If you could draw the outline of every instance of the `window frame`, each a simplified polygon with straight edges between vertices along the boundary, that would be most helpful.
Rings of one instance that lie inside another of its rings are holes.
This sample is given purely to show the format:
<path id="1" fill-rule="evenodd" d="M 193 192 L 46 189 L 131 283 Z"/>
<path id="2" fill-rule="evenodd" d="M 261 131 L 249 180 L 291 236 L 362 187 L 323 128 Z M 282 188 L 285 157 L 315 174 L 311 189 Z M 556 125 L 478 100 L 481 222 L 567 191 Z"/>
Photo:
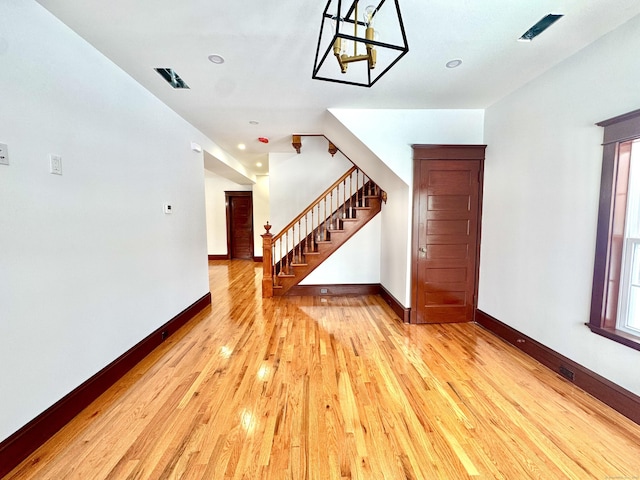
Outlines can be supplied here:
<path id="1" fill-rule="evenodd" d="M 620 222 L 613 223 L 621 215 L 624 220 L 626 208 L 626 192 L 628 183 L 630 148 L 626 148 L 625 143 L 640 138 L 640 109 L 603 121 L 595 124 L 604 128 L 603 155 L 598 218 L 590 319 L 587 326 L 595 333 L 640 351 L 640 336 L 617 329 L 616 325 L 622 263 L 622 243 L 624 239 L 624 221 L 620 233 Z"/>

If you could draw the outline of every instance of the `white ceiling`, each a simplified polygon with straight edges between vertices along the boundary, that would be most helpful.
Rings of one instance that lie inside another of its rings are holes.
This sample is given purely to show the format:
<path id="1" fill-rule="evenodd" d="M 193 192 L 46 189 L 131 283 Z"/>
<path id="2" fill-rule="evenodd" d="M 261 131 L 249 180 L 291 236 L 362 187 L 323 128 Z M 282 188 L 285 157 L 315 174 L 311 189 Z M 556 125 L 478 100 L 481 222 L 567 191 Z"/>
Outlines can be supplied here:
<path id="1" fill-rule="evenodd" d="M 640 13 L 640 0 L 399 0 L 410 52 L 371 88 L 344 85 L 310 79 L 325 0 L 246 0 L 236 1 L 206 0 L 38 0 L 40 3 L 217 144 L 256 173 L 267 172 L 267 151 L 290 151 L 291 133 L 321 133 L 321 118 L 327 108 L 485 108 L 621 24 Z M 566 16 L 529 44 L 515 41 L 532 25 L 549 13 L 561 13 Z M 172 67 L 189 86 L 189 90 L 173 90 L 152 68 Z M 206 58 L 215 52 L 227 59 L 223 65 L 215 65 Z M 444 68 L 447 61 L 458 58 L 464 63 L 456 69 Z M 269 146 L 257 141 L 262 136 L 270 138 Z M 243 153 L 237 149 L 239 142 L 248 145 Z M 254 165 L 259 160 L 265 164 L 260 169 Z M 260 125 L 248 124 L 252 119 Z M 375 25 L 383 32 L 385 26 Z"/>

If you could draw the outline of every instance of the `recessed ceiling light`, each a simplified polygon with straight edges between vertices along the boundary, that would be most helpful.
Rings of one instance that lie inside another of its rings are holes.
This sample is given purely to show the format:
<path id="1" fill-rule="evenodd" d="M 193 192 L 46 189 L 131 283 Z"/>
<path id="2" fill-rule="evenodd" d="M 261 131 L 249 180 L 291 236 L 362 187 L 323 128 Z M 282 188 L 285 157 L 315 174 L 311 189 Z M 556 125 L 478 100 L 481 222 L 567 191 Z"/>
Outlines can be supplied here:
<path id="1" fill-rule="evenodd" d="M 451 60 L 446 63 L 446 67 L 451 69 L 456 68 L 462 64 L 462 60 L 460 59 L 453 59 L 455 60 Z"/>
<path id="2" fill-rule="evenodd" d="M 208 56 L 208 58 L 212 63 L 217 64 L 223 64 L 225 61 L 224 57 L 218 54 L 212 54 Z"/>
<path id="3" fill-rule="evenodd" d="M 257 162 L 256 165 L 258 167 L 262 167 L 263 164 L 261 162 Z"/>
<path id="4" fill-rule="evenodd" d="M 254 120 L 250 120 L 249 123 L 249 124 L 254 125 L 258 125 L 259 123 L 259 122 Z"/>
<path id="5" fill-rule="evenodd" d="M 245 150 L 246 149 L 246 145 L 242 143 L 241 143 L 237 145 L 237 148 L 241 150 Z"/>

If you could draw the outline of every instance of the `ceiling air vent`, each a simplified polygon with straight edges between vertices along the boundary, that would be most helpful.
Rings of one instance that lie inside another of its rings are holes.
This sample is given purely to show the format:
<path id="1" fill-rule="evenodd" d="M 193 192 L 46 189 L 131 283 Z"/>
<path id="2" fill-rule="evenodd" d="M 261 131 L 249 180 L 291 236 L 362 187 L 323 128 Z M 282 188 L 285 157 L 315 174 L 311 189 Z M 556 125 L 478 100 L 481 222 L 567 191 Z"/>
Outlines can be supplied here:
<path id="1" fill-rule="evenodd" d="M 519 39 L 519 41 L 531 41 L 539 35 L 559 19 L 565 15 L 561 14 L 548 14 L 534 25 L 522 35 Z"/>
<path id="2" fill-rule="evenodd" d="M 155 71 L 161 75 L 173 88 L 178 89 L 189 89 L 189 87 L 172 68 L 155 68 Z"/>

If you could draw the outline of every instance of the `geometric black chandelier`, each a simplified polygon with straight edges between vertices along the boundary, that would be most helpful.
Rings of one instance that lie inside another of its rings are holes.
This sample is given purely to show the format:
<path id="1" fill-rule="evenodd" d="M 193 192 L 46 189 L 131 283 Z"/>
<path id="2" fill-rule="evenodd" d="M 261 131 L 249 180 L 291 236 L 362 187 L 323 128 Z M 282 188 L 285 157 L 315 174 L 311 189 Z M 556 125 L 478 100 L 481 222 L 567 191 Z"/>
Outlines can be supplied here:
<path id="1" fill-rule="evenodd" d="M 340 83 L 370 87 L 409 51 L 403 23 L 399 7 L 398 0 L 384 0 L 371 4 L 372 0 L 355 1 L 329 0 L 323 12 L 312 78 Z"/>

